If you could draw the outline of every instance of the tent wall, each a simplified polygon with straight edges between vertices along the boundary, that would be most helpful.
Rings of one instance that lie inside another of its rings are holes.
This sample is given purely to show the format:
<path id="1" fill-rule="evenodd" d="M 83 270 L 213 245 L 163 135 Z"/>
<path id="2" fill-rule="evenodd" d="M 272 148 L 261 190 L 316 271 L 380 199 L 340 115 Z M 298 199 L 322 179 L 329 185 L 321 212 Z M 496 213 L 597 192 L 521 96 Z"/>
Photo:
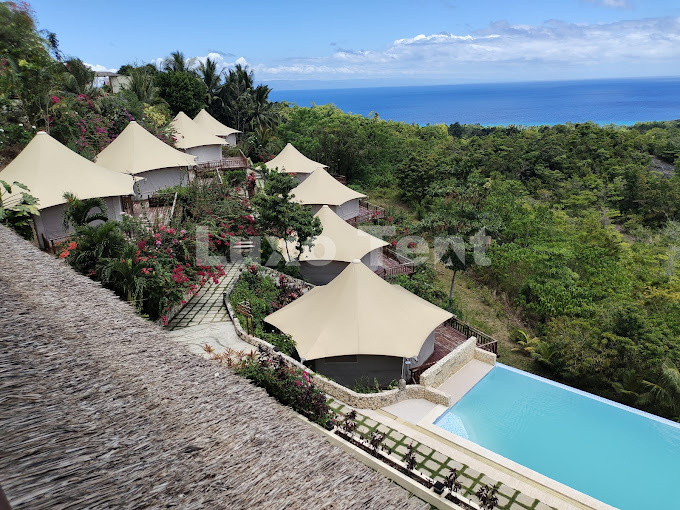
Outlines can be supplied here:
<path id="1" fill-rule="evenodd" d="M 237 143 L 236 138 L 236 133 L 232 133 L 224 137 L 228 145 L 232 147 L 236 146 Z"/>
<path id="2" fill-rule="evenodd" d="M 333 261 L 314 261 L 314 262 L 300 261 L 300 270 L 305 279 L 315 285 L 324 285 L 330 282 L 342 272 L 347 266 L 349 262 Z M 379 254 L 382 248 L 379 248 L 368 253 L 360 260 L 373 271 L 377 270 L 379 266 Z"/>
<path id="3" fill-rule="evenodd" d="M 65 204 L 62 204 L 42 209 L 39 216 L 33 216 L 39 248 L 45 249 L 49 248 L 43 241 L 43 236 L 49 243 L 52 241 L 60 241 L 66 238 L 73 230 L 72 228 L 66 229 L 63 224 Z M 109 219 L 118 221 L 121 217 L 122 207 L 121 196 L 103 198 Z M 93 225 L 100 224 L 103 222 L 100 221 L 91 223 Z"/>
<path id="4" fill-rule="evenodd" d="M 411 368 L 414 368 L 420 366 L 427 361 L 427 360 L 434 352 L 434 330 L 427 338 L 424 343 L 417 357 L 417 361 L 412 361 Z"/>
<path id="5" fill-rule="evenodd" d="M 381 386 L 387 386 L 393 381 L 398 381 L 402 375 L 402 358 L 391 356 L 359 355 L 357 356 L 347 356 L 317 359 L 312 362 L 312 369 L 321 374 L 326 376 L 351 389 L 358 383 L 371 386 L 376 378 Z"/>
<path id="6" fill-rule="evenodd" d="M 159 190 L 173 186 L 188 184 L 189 177 L 185 168 L 165 168 L 139 173 L 136 177 L 144 178 L 135 184 L 136 199 L 146 198 Z"/>
<path id="7" fill-rule="evenodd" d="M 197 163 L 211 162 L 216 161 L 220 161 L 222 158 L 222 145 L 212 145 L 200 146 L 188 148 L 184 151 L 187 153 L 197 157 Z"/>
<path id="8" fill-rule="evenodd" d="M 293 177 L 299 181 L 301 183 L 311 175 L 310 173 L 292 173 Z"/>
<path id="9" fill-rule="evenodd" d="M 353 199 L 341 205 L 337 206 L 333 205 L 329 205 L 330 209 L 338 215 L 341 219 L 347 220 L 355 217 L 359 215 L 359 198 Z M 324 204 L 311 204 L 312 214 L 316 214 L 322 208 Z"/>

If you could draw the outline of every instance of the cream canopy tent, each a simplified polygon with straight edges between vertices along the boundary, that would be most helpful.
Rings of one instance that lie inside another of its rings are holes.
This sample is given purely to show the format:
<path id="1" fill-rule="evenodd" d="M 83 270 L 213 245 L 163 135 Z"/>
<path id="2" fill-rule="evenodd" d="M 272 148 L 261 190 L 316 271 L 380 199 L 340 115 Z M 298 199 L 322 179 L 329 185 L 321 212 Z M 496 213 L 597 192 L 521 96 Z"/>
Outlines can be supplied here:
<path id="1" fill-rule="evenodd" d="M 355 259 L 360 259 L 370 252 L 388 245 L 388 243 L 363 231 L 352 226 L 342 219 L 327 206 L 324 206 L 314 215 L 320 219 L 323 229 L 321 235 L 316 238 L 312 248 L 305 247 L 302 254 L 299 258 L 300 261 L 332 261 L 351 262 Z M 297 257 L 298 253 L 293 242 L 289 242 L 287 251 L 284 240 L 280 241 L 284 258 Z"/>
<path id="2" fill-rule="evenodd" d="M 322 168 L 316 170 L 306 179 L 300 184 L 292 190 L 290 194 L 294 195 L 293 201 L 308 205 L 322 204 L 326 205 L 339 206 L 351 200 L 356 199 L 365 198 L 365 195 L 355 191 L 339 182 L 324 169 Z"/>
<path id="3" fill-rule="evenodd" d="M 226 137 L 233 134 L 241 133 L 241 131 L 231 128 L 223 124 L 210 115 L 204 108 L 194 117 L 194 122 L 205 131 L 213 135 L 220 137 Z"/>
<path id="4" fill-rule="evenodd" d="M 288 143 L 278 155 L 270 161 L 264 164 L 268 169 L 273 170 L 278 169 L 279 172 L 283 172 L 305 174 L 310 174 L 318 169 L 328 168 L 328 166 L 314 161 L 308 158 L 298 151 L 292 144 Z"/>
<path id="5" fill-rule="evenodd" d="M 65 192 L 71 192 L 81 199 L 100 197 L 123 196 L 133 195 L 133 178 L 129 176 L 93 163 L 64 146 L 45 132 L 40 131 L 15 159 L 0 172 L 0 179 L 10 183 L 17 181 L 28 187 L 30 194 L 39 200 L 38 208 L 42 209 L 66 203 L 63 196 Z M 13 188 L 14 194 L 18 194 L 21 190 Z"/>
<path id="6" fill-rule="evenodd" d="M 225 145 L 226 141 L 214 135 L 200 127 L 196 122 L 189 117 L 183 112 L 179 112 L 171 123 L 171 127 L 175 130 L 177 140 L 176 147 L 183 149 L 188 149 L 201 146 L 216 145 Z"/>
<path id="7" fill-rule="evenodd" d="M 97 163 L 109 169 L 133 175 L 157 169 L 181 167 L 187 167 L 195 165 L 195 157 L 171 147 L 150 133 L 136 122 L 132 121 L 113 142 L 104 149 L 96 158 Z"/>
<path id="8" fill-rule="evenodd" d="M 377 355 L 401 357 L 416 357 L 426 339 L 436 327 L 453 315 L 412 294 L 401 287 L 387 283 L 356 259 L 336 278 L 327 285 L 316 287 L 288 305 L 266 317 L 265 321 L 293 338 L 300 356 L 307 360 L 346 355 Z"/>

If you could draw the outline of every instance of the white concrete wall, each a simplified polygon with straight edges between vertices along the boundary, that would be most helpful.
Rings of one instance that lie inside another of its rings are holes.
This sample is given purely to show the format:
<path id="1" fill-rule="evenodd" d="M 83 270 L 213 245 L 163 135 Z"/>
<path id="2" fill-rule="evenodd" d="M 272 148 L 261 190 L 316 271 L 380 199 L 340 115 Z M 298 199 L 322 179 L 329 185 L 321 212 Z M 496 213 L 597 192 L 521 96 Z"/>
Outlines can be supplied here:
<path id="1" fill-rule="evenodd" d="M 220 161 L 222 158 L 222 145 L 216 145 L 211 145 L 194 147 L 186 149 L 185 152 L 192 155 L 197 157 L 197 163 Z"/>
<path id="2" fill-rule="evenodd" d="M 308 178 L 311 174 L 309 173 L 294 173 L 293 176 L 300 182 L 302 182 Z"/>
<path id="3" fill-rule="evenodd" d="M 341 205 L 337 206 L 333 205 L 329 205 L 330 209 L 338 215 L 341 219 L 347 220 L 355 217 L 359 215 L 359 199 L 353 199 Z M 310 206 L 313 214 L 315 214 L 322 208 L 324 204 L 311 204 Z"/>
<path id="4" fill-rule="evenodd" d="M 186 185 L 189 181 L 189 177 L 185 168 L 167 168 L 148 171 L 135 175 L 144 179 L 137 182 L 135 186 L 136 198 L 145 198 L 159 190 L 173 186 L 182 185 Z"/>

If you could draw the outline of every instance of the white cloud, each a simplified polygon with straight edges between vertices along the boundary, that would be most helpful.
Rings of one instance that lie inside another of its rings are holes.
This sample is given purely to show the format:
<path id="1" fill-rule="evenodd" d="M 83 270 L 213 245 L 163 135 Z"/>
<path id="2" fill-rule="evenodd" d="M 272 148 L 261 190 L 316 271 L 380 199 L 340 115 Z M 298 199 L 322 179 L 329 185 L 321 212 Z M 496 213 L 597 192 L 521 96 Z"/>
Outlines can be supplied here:
<path id="1" fill-rule="evenodd" d="M 443 33 L 426 35 L 422 34 L 395 40 L 383 50 L 355 50 L 339 49 L 331 56 L 288 59 L 279 63 L 253 65 L 258 79 L 296 79 L 302 76 L 315 79 L 409 77 L 445 80 L 468 78 L 467 72 L 498 78 L 515 76 L 520 78 L 526 73 L 525 79 L 574 78 L 584 77 L 584 72 L 620 69 L 618 76 L 635 76 L 637 67 L 644 68 L 647 72 L 656 65 L 660 74 L 668 74 L 669 70 L 680 69 L 680 18 L 656 18 L 597 24 L 580 24 L 551 20 L 539 25 L 512 25 L 506 22 L 496 22 L 483 29 L 466 34 Z M 603 0 L 612 3 L 621 3 L 623 0 Z M 554 76 L 544 76 L 548 72 L 552 72 Z"/>
<path id="2" fill-rule="evenodd" d="M 83 63 L 84 65 L 88 67 L 92 70 L 96 72 L 100 71 L 115 72 L 118 70 L 115 68 L 107 68 L 106 66 L 98 64 L 91 64 L 84 62 Z"/>
<path id="3" fill-rule="evenodd" d="M 588 2 L 604 7 L 613 8 L 627 9 L 632 7 L 631 3 L 627 0 L 588 0 Z"/>

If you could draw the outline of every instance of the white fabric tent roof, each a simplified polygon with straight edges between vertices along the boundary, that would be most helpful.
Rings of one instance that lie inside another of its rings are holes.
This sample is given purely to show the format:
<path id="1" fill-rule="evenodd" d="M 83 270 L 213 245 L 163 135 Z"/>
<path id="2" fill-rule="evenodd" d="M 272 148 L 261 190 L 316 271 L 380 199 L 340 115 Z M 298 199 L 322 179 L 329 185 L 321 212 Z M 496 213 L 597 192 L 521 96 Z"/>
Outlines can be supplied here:
<path id="1" fill-rule="evenodd" d="M 365 198 L 366 196 L 342 184 L 329 174 L 325 169 L 321 168 L 316 170 L 306 179 L 291 191 L 291 195 L 295 195 L 292 200 L 307 205 L 314 205 L 318 204 L 338 206 L 357 198 Z"/>
<path id="2" fill-rule="evenodd" d="M 289 142 L 280 153 L 274 158 L 264 165 L 270 170 L 274 170 L 278 169 L 279 172 L 309 174 L 320 168 L 328 168 L 328 166 L 314 161 L 308 158 L 301 153 Z"/>
<path id="3" fill-rule="evenodd" d="M 314 215 L 320 219 L 323 229 L 321 235 L 315 238 L 313 248 L 305 247 L 299 261 L 333 261 L 350 262 L 356 259 L 360 259 L 370 252 L 387 245 L 388 243 L 348 224 L 327 206 L 325 205 Z M 294 242 L 289 242 L 286 251 L 285 241 L 281 239 L 280 244 L 284 258 L 288 258 L 289 252 L 292 257 L 298 257 Z"/>
<path id="4" fill-rule="evenodd" d="M 104 149 L 96 158 L 96 163 L 110 169 L 133 175 L 147 171 L 165 168 L 187 167 L 195 165 L 195 157 L 173 148 L 150 133 L 136 122 L 132 120 L 115 140 Z"/>
<path id="5" fill-rule="evenodd" d="M 0 178 L 11 185 L 16 180 L 29 188 L 29 194 L 39 199 L 38 208 L 43 209 L 65 203 L 64 192 L 71 192 L 81 199 L 115 196 L 125 196 L 134 194 L 133 187 L 134 181 L 133 177 L 98 165 L 77 154 L 41 130 L 35 136 L 17 157 L 6 167 L 0 171 Z M 22 190 L 14 186 L 12 196 L 19 195 Z"/>
<path id="6" fill-rule="evenodd" d="M 199 125 L 202 129 L 216 136 L 225 137 L 231 134 L 241 133 L 241 131 L 228 127 L 217 120 L 204 109 L 203 109 L 194 117 L 194 122 Z"/>
<path id="7" fill-rule="evenodd" d="M 300 356 L 307 360 L 346 355 L 379 355 L 403 357 L 416 357 L 430 333 L 438 326 L 453 315 L 420 298 L 400 287 L 386 282 L 356 259 L 339 275 L 327 285 L 316 287 L 286 306 L 268 316 L 264 320 L 293 338 Z"/>
<path id="8" fill-rule="evenodd" d="M 179 112 L 171 123 L 171 127 L 174 129 L 177 140 L 176 145 L 178 148 L 185 149 L 201 146 L 216 145 L 225 145 L 226 141 L 216 136 L 205 130 L 183 112 Z"/>

